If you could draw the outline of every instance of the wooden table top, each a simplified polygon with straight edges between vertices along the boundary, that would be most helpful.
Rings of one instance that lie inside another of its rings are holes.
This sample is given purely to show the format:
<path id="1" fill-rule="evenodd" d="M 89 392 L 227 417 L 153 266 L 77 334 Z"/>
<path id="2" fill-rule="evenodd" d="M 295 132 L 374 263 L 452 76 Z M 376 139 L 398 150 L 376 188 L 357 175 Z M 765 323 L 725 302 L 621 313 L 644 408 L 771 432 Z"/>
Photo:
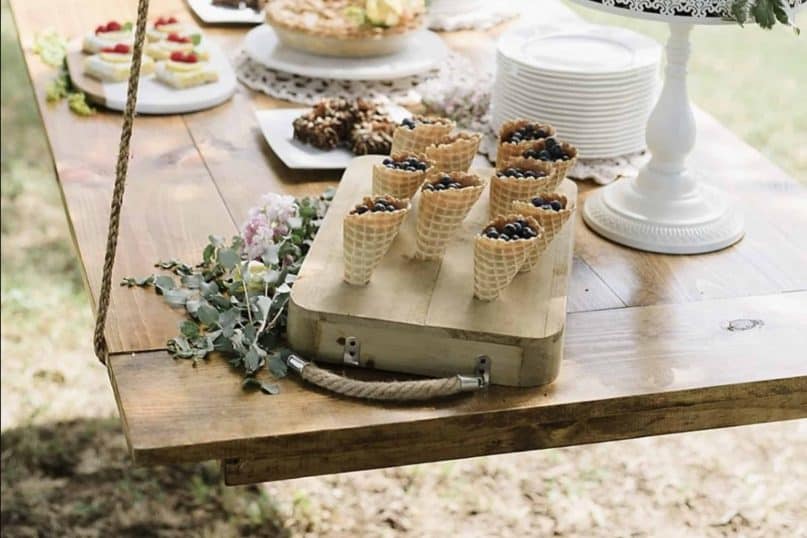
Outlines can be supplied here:
<path id="1" fill-rule="evenodd" d="M 578 221 L 573 272 L 569 292 L 565 358 L 557 383 L 540 389 L 491 388 L 483 393 L 419 405 L 384 405 L 338 398 L 301 385 L 295 376 L 281 381 L 282 394 L 270 397 L 241 391 L 239 374 L 217 359 L 194 368 L 187 362 L 174 362 L 163 349 L 182 318 L 151 291 L 114 287 L 107 336 L 112 355 L 108 367 L 131 452 L 137 463 L 165 463 L 223 459 L 229 484 L 620 439 L 807 416 L 807 195 L 799 184 L 702 111 L 697 114 L 699 143 L 690 161 L 707 181 L 725 188 L 745 211 L 747 236 L 739 244 L 719 253 L 682 257 L 638 252 L 607 242 Z M 135 123 L 130 170 L 114 279 L 152 273 L 155 260 L 174 258 L 196 261 L 209 234 L 233 235 L 261 193 L 317 194 L 339 178 L 334 172 L 287 170 L 264 143 L 253 110 L 290 105 L 240 87 L 230 104 L 186 116 L 139 117 Z M 55 73 L 26 48 L 26 60 L 50 144 L 70 224 L 93 302 L 97 299 L 121 116 L 103 112 L 85 119 L 72 115 L 64 104 L 46 104 L 45 87 Z M 22 42 L 26 46 L 37 32 L 50 27 L 67 36 L 80 35 L 100 21 L 134 15 L 135 2 L 120 0 L 70 0 L 51 10 L 48 0 L 11 0 Z M 462 32 L 445 36 L 453 48 L 489 63 L 493 49 L 492 34 Z M 245 28 L 205 28 L 205 32 L 234 51 Z M 180 0 L 152 0 L 151 17 L 173 13 L 191 17 Z M 731 319 L 760 320 L 751 330 L 730 330 Z M 581 183 L 581 200 L 593 188 Z"/>

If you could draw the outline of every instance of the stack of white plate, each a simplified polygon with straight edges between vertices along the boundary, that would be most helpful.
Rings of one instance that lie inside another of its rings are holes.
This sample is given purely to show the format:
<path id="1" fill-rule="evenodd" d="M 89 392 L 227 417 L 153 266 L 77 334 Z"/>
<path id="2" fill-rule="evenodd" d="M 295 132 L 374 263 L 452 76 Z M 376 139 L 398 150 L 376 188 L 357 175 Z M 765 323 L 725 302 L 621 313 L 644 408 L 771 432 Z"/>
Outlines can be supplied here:
<path id="1" fill-rule="evenodd" d="M 581 24 L 520 27 L 505 34 L 499 40 L 497 56 L 497 73 L 492 102 L 493 123 L 496 130 L 507 119 L 524 118 L 554 125 L 560 138 L 576 146 L 582 158 L 608 158 L 635 152 L 645 148 L 645 125 L 658 93 L 661 47 L 651 39 L 621 28 Z"/>

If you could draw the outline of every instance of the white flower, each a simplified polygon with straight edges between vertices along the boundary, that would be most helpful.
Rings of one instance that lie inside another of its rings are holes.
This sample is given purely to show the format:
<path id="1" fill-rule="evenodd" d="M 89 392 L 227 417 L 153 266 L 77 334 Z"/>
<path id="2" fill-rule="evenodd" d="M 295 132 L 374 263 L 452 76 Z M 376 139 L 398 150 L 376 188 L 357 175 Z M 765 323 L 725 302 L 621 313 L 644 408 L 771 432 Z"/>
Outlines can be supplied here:
<path id="1" fill-rule="evenodd" d="M 292 229 L 300 227 L 302 222 L 298 215 L 298 206 L 293 196 L 270 193 L 261 197 L 261 205 L 251 209 L 248 214 L 248 218 L 242 227 L 242 236 L 244 240 L 246 253 L 250 259 L 257 259 L 262 257 L 267 250 L 291 232 Z"/>

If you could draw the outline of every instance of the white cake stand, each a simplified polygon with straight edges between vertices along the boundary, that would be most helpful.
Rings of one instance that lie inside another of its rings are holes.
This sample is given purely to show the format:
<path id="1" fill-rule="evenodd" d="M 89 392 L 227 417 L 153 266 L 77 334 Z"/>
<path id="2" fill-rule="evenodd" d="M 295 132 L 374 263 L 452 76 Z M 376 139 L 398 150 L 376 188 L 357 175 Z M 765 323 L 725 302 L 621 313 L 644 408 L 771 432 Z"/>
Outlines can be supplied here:
<path id="1" fill-rule="evenodd" d="M 653 156 L 635 179 L 620 180 L 591 194 L 586 201 L 583 210 L 584 221 L 597 233 L 617 243 L 647 251 L 675 254 L 690 254 L 710 252 L 730 246 L 741 239 L 744 233 L 742 217 L 723 192 L 699 181 L 698 176 L 686 168 L 686 158 L 694 147 L 696 136 L 695 122 L 687 91 L 687 65 L 690 52 L 689 37 L 693 24 L 721 23 L 720 12 L 710 13 L 716 1 L 686 0 L 677 3 L 678 12 L 669 12 L 674 3 L 663 0 L 627 0 L 618 7 L 614 6 L 614 0 L 574 0 L 582 4 L 620 14 L 661 20 L 669 23 L 670 33 L 666 48 L 667 56 L 664 85 L 658 101 L 648 120 L 646 131 L 647 146 Z M 682 6 L 690 11 L 680 11 Z"/>

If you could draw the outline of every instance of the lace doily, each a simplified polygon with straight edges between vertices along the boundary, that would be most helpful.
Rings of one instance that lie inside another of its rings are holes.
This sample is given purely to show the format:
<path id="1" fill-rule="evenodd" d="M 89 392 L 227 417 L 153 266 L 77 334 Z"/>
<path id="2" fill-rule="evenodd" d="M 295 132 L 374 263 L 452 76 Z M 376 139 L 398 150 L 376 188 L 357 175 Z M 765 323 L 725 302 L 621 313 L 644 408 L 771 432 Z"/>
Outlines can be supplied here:
<path id="1" fill-rule="evenodd" d="M 666 0 L 588 0 L 588 2 L 600 4 L 606 7 L 622 9 L 637 12 L 648 13 L 668 17 L 686 17 L 698 19 L 723 18 L 730 15 L 730 7 L 734 0 L 678 0 L 674 1 Z M 805 2 L 805 0 L 786 0 L 787 4 L 792 8 Z"/>
<path id="2" fill-rule="evenodd" d="M 511 1 L 501 0 L 497 2 L 490 2 L 486 0 L 472 2 L 470 9 L 465 9 L 463 3 L 455 0 L 441 0 L 440 7 L 453 4 L 457 7 L 449 11 L 442 11 L 436 12 L 437 6 L 433 3 L 428 14 L 428 27 L 433 30 L 440 31 L 477 30 L 483 30 L 494 26 L 517 15 L 519 10 Z"/>
<path id="3" fill-rule="evenodd" d="M 467 58 L 455 53 L 450 53 L 440 68 L 425 74 L 381 81 L 363 81 L 324 79 L 308 77 L 271 69 L 253 60 L 242 50 L 233 61 L 238 79 L 246 86 L 275 98 L 310 105 L 323 98 L 334 97 L 353 98 L 360 97 L 403 105 L 415 105 L 421 103 L 423 97 L 421 91 L 422 85 L 428 81 L 436 81 L 440 84 L 447 84 L 451 81 L 467 80 L 473 68 Z"/>

